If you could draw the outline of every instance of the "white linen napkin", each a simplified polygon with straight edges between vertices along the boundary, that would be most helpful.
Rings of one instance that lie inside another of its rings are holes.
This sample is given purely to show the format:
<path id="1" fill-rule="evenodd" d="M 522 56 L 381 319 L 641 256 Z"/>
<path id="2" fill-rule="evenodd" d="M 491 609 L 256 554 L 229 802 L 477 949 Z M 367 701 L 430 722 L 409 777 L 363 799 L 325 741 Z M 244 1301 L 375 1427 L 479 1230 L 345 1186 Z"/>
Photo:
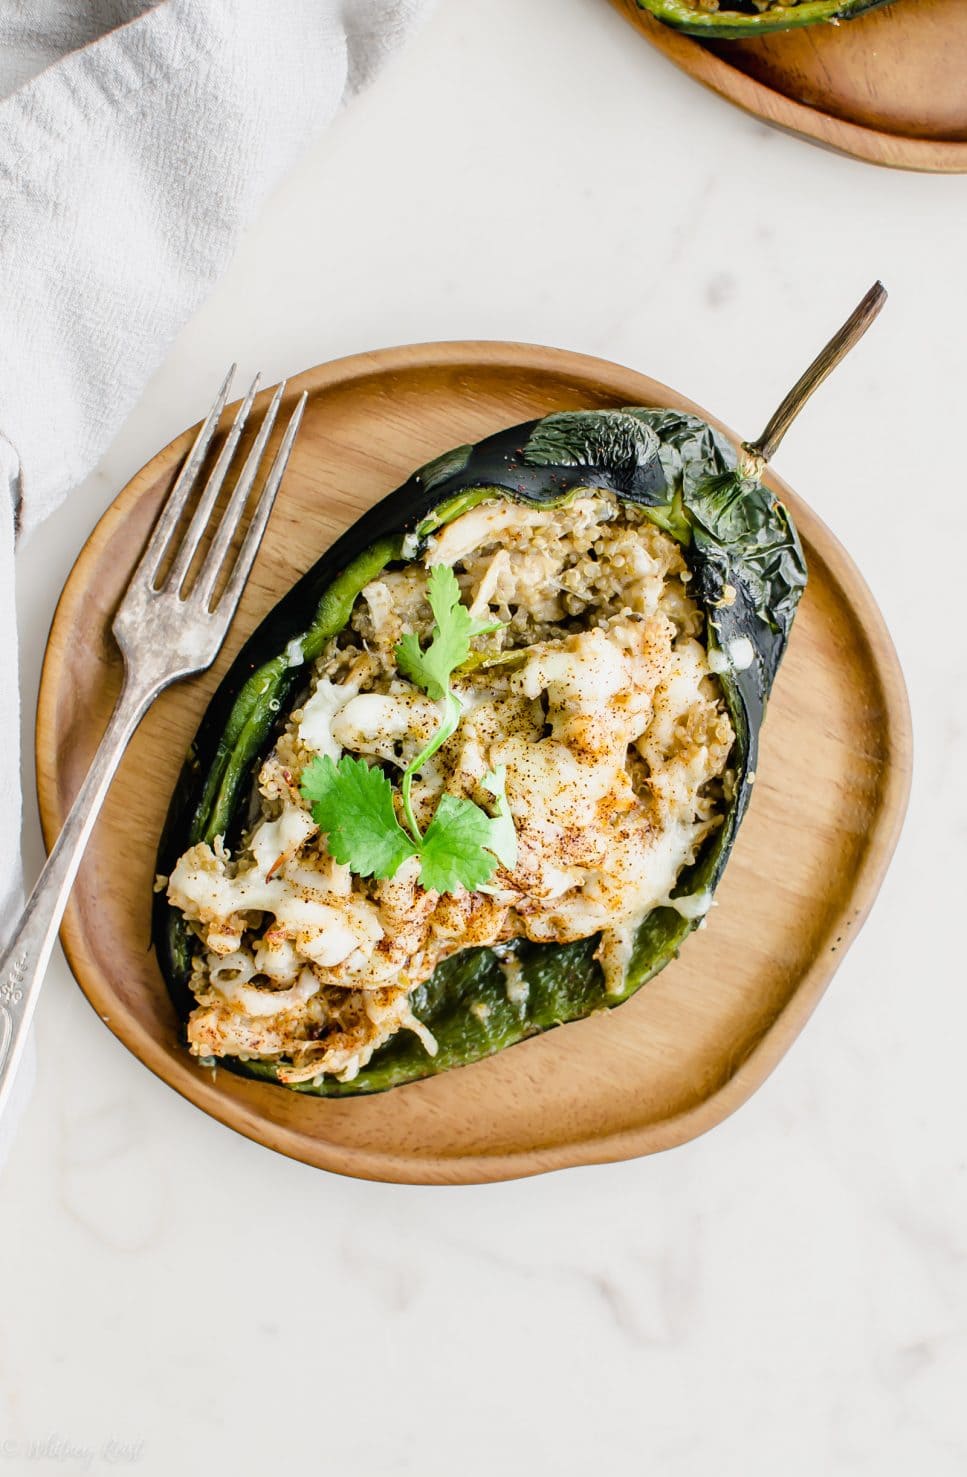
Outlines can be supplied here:
<path id="1" fill-rule="evenodd" d="M 0 770 L 0 937 L 10 925 L 20 899 L 18 721 L 14 597 L 14 540 L 57 506 L 96 464 L 178 331 L 213 286 L 261 202 L 347 98 L 371 78 L 429 6 L 429 0 L 89 0 L 6 0 L 0 15 L 0 692 L 0 742 L 5 761 Z"/>

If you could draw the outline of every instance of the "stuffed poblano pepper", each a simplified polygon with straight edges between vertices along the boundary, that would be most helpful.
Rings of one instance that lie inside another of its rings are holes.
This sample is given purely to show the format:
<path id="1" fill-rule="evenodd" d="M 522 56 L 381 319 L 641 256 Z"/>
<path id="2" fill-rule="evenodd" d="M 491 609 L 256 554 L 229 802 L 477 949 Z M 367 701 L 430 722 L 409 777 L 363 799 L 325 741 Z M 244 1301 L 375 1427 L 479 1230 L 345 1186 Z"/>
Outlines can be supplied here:
<path id="1" fill-rule="evenodd" d="M 890 4 L 893 0 L 783 0 L 724 0 L 637 0 L 638 6 L 673 28 L 711 40 L 746 39 L 824 22 L 834 23 L 855 18 L 871 10 Z"/>
<path id="2" fill-rule="evenodd" d="M 688 933 L 705 919 L 751 795 L 763 714 L 807 576 L 801 547 L 788 513 L 759 479 L 764 463 L 798 406 L 871 319 L 884 295 L 877 287 L 799 384 L 758 442 L 739 451 L 703 420 L 674 410 L 643 406 L 552 414 L 440 456 L 372 509 L 320 559 L 255 631 L 217 691 L 197 735 L 171 807 L 160 855 L 154 941 L 196 1057 L 323 1097 L 375 1092 L 478 1060 L 550 1028 L 623 1003 L 674 958 Z"/>

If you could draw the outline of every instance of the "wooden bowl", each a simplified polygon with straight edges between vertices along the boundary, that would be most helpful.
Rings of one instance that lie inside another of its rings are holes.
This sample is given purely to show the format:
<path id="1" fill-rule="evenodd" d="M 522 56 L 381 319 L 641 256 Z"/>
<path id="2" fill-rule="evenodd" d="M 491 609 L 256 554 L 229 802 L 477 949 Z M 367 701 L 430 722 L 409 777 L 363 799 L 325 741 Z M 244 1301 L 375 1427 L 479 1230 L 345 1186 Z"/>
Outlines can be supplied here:
<path id="1" fill-rule="evenodd" d="M 824 24 L 751 40 L 708 42 L 678 33 L 638 7 L 636 0 L 612 0 L 618 9 L 660 50 L 690 76 L 765 121 L 860 159 L 893 167 L 932 172 L 967 172 L 967 4 L 962 0 L 902 0 L 839 25 Z"/>
<path id="2" fill-rule="evenodd" d="M 286 400 L 309 391 L 306 416 L 268 533 L 226 647 L 212 672 L 170 689 L 150 710 L 122 762 L 82 865 L 61 932 L 71 967 L 97 1013 L 145 1064 L 204 1111 L 271 1148 L 324 1168 L 371 1178 L 424 1183 L 473 1183 L 637 1155 L 683 1142 L 719 1122 L 761 1083 L 803 1026 L 870 908 L 898 836 L 909 784 L 910 734 L 903 680 L 879 611 L 850 560 L 812 511 L 774 477 L 769 482 L 795 513 L 810 564 L 810 580 L 767 718 L 754 798 L 706 929 L 687 941 L 681 959 L 615 1012 L 557 1029 L 487 1061 L 371 1098 L 325 1102 L 198 1065 L 188 1054 L 148 940 L 156 848 L 171 789 L 207 700 L 247 632 L 357 514 L 436 453 L 552 410 L 648 403 L 706 413 L 663 385 L 625 368 L 561 351 L 505 343 L 452 343 L 391 349 L 314 368 L 290 382 Z M 118 691 L 122 668 L 108 628 L 114 608 L 193 433 L 187 432 L 150 461 L 108 509 L 77 559 L 55 615 L 43 672 L 37 726 L 37 771 L 44 834 L 49 847 L 79 786 Z"/>

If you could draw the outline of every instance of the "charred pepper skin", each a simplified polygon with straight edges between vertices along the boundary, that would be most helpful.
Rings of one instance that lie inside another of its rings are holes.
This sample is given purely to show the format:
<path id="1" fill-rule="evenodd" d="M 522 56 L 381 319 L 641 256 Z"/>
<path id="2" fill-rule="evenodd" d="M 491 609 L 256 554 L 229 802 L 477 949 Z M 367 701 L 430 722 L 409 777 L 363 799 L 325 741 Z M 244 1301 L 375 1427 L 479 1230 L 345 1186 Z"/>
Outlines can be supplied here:
<path id="1" fill-rule="evenodd" d="M 736 451 L 716 430 L 694 416 L 663 408 L 636 408 L 553 414 L 448 453 L 419 471 L 362 517 L 283 598 L 245 644 L 210 703 L 189 753 L 169 811 L 158 857 L 158 871 L 167 876 L 184 850 L 220 835 L 234 848 L 246 826 L 257 771 L 307 688 L 309 665 L 348 621 L 356 596 L 385 566 L 419 558 L 433 532 L 482 500 L 507 499 L 554 508 L 585 489 L 604 489 L 637 506 L 680 543 L 691 574 L 690 591 L 706 615 L 707 638 L 736 737 L 729 765 L 734 777 L 725 820 L 676 887 L 676 898 L 713 894 L 749 801 L 765 707 L 807 577 L 802 550 L 790 516 L 765 487 L 736 468 Z M 413 1034 L 401 1030 L 350 1083 L 328 1078 L 288 1088 L 326 1098 L 374 1093 L 482 1059 L 526 1038 L 625 1001 L 674 958 L 700 917 L 660 906 L 640 920 L 623 988 L 607 994 L 594 954 L 598 936 L 564 945 L 517 942 L 497 948 L 468 948 L 440 964 L 411 997 L 412 1009 L 437 1038 L 438 1052 L 431 1057 Z M 162 972 L 183 1021 L 195 1004 L 189 985 L 195 940 L 180 913 L 160 893 L 155 900 L 153 937 Z M 218 1064 L 251 1077 L 277 1081 L 274 1064 L 225 1059 Z M 521 987 L 508 992 L 505 970 L 509 954 Z"/>
<path id="2" fill-rule="evenodd" d="M 712 40 L 747 39 L 822 23 L 851 20 L 869 11 L 891 4 L 894 0 L 808 0 L 793 6 L 774 4 L 767 10 L 760 12 L 751 7 L 746 11 L 729 7 L 728 0 L 716 11 L 701 11 L 689 0 L 636 0 L 639 9 L 647 11 L 665 24 L 688 34 Z"/>

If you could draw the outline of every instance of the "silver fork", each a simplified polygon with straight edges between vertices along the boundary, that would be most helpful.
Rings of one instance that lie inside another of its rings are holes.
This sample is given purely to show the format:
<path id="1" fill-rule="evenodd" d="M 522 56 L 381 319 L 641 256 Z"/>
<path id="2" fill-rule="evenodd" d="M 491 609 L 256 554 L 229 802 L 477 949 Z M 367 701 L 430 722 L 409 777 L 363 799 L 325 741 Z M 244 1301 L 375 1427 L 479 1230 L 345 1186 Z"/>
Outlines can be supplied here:
<path id="1" fill-rule="evenodd" d="M 304 412 L 304 393 L 293 411 L 220 598 L 212 604 L 223 565 L 244 514 L 284 392 L 284 382 L 278 386 L 190 590 L 184 592 L 185 581 L 212 517 L 260 383 L 258 375 L 240 406 L 165 579 L 157 585 L 159 571 L 200 473 L 228 397 L 234 371 L 232 366 L 167 499 L 114 618 L 113 633 L 124 660 L 124 678 L 119 698 L 88 772 L 36 884 L 0 958 L 0 1114 L 7 1103 L 57 932 L 87 841 L 126 746 L 151 703 L 170 684 L 209 667 L 219 652 L 257 553 Z"/>

